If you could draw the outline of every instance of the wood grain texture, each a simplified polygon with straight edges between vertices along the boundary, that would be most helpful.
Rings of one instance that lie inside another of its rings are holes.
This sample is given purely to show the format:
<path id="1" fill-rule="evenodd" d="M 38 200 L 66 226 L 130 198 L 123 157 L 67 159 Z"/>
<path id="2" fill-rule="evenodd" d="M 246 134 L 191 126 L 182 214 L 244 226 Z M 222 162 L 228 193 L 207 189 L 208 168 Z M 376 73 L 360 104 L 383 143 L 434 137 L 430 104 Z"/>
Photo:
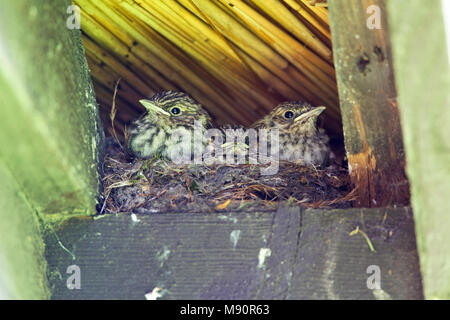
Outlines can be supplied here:
<path id="1" fill-rule="evenodd" d="M 422 290 L 411 210 L 406 208 L 386 209 L 308 210 L 297 208 L 284 208 L 274 212 L 241 212 L 221 214 L 188 214 L 136 215 L 138 221 L 133 221 L 129 214 L 109 215 L 96 220 L 85 220 L 73 219 L 56 232 L 61 242 L 71 253 L 64 250 L 57 241 L 54 232 L 47 233 L 46 240 L 50 280 L 53 287 L 53 299 L 144 299 L 144 295 L 157 287 L 163 289 L 162 299 L 372 299 L 381 298 L 404 299 L 422 299 Z M 81 270 L 81 290 L 70 290 L 66 288 L 67 266 L 77 264 Z M 376 291 L 367 288 L 367 267 L 374 264 L 380 267 L 381 289 Z M 349 235 L 357 227 L 367 234 L 376 252 L 370 250 L 368 243 L 361 234 Z"/>
<path id="2" fill-rule="evenodd" d="M 405 159 L 394 78 L 391 51 L 391 47 L 384 0 L 329 0 L 329 8 L 334 52 L 346 149 L 351 177 L 354 184 L 358 191 L 358 199 L 354 205 L 361 207 L 379 207 L 391 205 L 407 205 L 409 201 L 409 186 L 405 172 Z M 376 11 L 370 11 L 370 6 L 378 9 L 381 29 L 369 29 L 367 20 L 374 18 Z"/>

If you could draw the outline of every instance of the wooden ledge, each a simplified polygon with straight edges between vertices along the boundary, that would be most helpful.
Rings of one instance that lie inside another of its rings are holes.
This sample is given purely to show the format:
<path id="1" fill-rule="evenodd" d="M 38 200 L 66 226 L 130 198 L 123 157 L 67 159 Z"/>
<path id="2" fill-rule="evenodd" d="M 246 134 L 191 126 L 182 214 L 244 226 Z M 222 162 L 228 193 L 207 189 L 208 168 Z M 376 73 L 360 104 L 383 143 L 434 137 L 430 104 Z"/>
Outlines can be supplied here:
<path id="1" fill-rule="evenodd" d="M 161 299 L 423 299 L 412 212 L 409 208 L 394 208 L 321 210 L 284 208 L 274 212 L 243 212 L 220 214 L 110 215 L 88 220 L 72 219 L 63 227 L 46 235 L 47 258 L 53 287 L 53 299 L 143 299 L 156 288 L 160 288 Z M 65 272 L 71 264 L 80 267 L 80 290 L 67 288 L 67 279 L 72 275 Z M 381 289 L 369 290 L 366 282 L 375 272 L 368 266 L 379 266 Z"/>

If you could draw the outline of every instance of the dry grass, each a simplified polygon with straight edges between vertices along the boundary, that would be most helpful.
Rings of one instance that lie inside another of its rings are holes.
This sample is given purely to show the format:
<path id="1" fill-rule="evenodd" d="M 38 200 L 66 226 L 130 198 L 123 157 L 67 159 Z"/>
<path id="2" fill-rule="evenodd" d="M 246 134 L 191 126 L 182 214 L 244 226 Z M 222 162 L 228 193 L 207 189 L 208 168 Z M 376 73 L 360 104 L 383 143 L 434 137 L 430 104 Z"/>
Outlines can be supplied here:
<path id="1" fill-rule="evenodd" d="M 354 195 L 350 188 L 347 169 L 334 165 L 324 168 L 305 166 L 288 162 L 280 162 L 278 174 L 267 176 L 261 175 L 260 169 L 264 165 L 200 165 L 178 166 L 166 160 L 157 158 L 150 160 L 131 159 L 113 140 L 109 138 L 104 165 L 105 174 L 103 181 L 105 201 L 101 213 L 136 212 L 146 213 L 185 212 L 237 211 L 246 209 L 259 210 L 274 210 L 280 203 L 313 208 L 336 208 L 349 207 Z"/>

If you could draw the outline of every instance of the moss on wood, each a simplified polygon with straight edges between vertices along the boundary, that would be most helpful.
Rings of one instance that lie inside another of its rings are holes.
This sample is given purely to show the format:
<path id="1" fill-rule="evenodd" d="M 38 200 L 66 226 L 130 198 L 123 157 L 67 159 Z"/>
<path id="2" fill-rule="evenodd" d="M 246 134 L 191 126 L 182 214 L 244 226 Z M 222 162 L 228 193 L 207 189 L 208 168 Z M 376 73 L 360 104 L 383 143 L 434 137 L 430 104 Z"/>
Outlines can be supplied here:
<path id="1" fill-rule="evenodd" d="M 20 0 L 5 3 L 0 13 L 0 161 L 4 163 L 9 170 L 28 201 L 42 214 L 73 213 L 94 214 L 99 183 L 97 167 L 99 149 L 102 139 L 96 103 L 80 37 L 80 30 L 68 28 L 66 22 L 70 15 L 66 12 L 72 2 L 63 0 L 49 2 Z"/>

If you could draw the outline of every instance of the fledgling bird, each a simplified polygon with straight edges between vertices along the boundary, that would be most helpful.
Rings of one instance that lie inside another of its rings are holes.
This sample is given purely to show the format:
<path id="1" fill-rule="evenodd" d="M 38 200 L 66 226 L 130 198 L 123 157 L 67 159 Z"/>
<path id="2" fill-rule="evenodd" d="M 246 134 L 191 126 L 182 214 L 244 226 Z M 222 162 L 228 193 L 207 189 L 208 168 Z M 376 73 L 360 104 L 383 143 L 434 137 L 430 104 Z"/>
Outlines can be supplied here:
<path id="1" fill-rule="evenodd" d="M 127 129 L 127 150 L 133 155 L 140 158 L 147 159 L 160 155 L 166 158 L 170 158 L 170 154 L 171 148 L 180 143 L 180 140 L 173 138 L 173 133 L 176 132 L 183 134 L 189 131 L 193 140 L 194 138 L 195 121 L 200 121 L 202 128 L 206 129 L 211 126 L 211 117 L 201 104 L 185 93 L 172 91 L 167 91 L 156 94 L 147 100 L 140 100 L 140 103 L 148 110 L 142 116 L 131 124 Z M 199 152 L 202 152 L 207 142 L 205 141 L 192 141 L 195 147 L 200 147 Z"/>
<path id="2" fill-rule="evenodd" d="M 330 149 L 328 143 L 329 139 L 323 129 L 317 128 L 317 118 L 326 108 L 322 106 L 315 107 L 308 103 L 300 101 L 284 102 L 279 105 L 269 114 L 262 119 L 253 124 L 251 128 L 260 129 L 265 129 L 278 128 L 279 132 L 279 159 L 294 162 L 299 162 L 306 165 L 322 165 L 326 164 L 330 155 Z"/>

